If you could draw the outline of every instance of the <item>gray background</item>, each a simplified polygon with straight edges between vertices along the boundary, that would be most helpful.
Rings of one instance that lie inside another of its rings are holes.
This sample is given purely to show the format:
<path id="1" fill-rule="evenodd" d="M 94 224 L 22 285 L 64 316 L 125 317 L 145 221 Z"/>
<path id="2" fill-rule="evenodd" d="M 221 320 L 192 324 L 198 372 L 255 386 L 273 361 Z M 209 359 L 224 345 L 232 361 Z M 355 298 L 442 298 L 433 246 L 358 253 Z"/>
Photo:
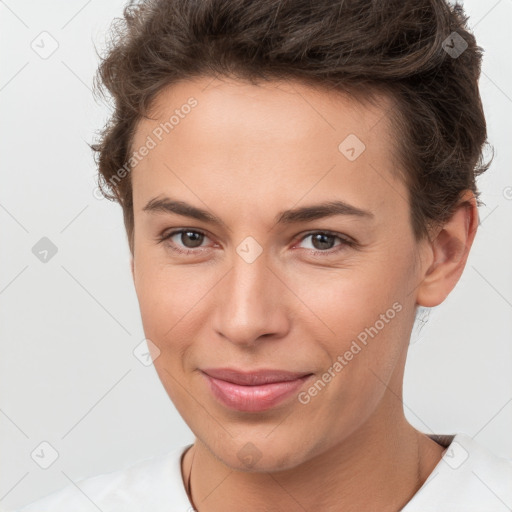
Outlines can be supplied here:
<path id="1" fill-rule="evenodd" d="M 0 219 L 2 230 L 0 277 L 1 380 L 0 417 L 2 463 L 0 469 L 0 506 L 7 509 L 19 506 L 84 477 L 111 471 L 193 441 L 193 437 L 168 398 L 152 366 L 144 366 L 132 353 L 144 337 L 129 267 L 129 254 L 119 205 L 95 198 L 95 165 L 88 145 L 107 118 L 107 107 L 93 99 L 91 89 L 97 62 L 93 42 L 101 49 L 110 21 L 121 14 L 124 1 L 73 0 L 45 2 L 0 0 L 1 75 L 0 82 L 2 185 L 0 192 Z M 406 370 L 404 400 L 407 418 L 424 432 L 448 433 L 465 432 L 500 456 L 512 457 L 512 188 L 510 129 L 512 102 L 509 25 L 512 15 L 512 0 L 489 1 L 468 0 L 464 3 L 479 44 L 486 50 L 480 86 L 489 128 L 489 138 L 497 153 L 491 169 L 479 181 L 485 206 L 480 208 L 481 224 L 462 279 L 445 302 L 432 310 L 427 325 L 413 336 Z M 43 264 L 31 250 L 45 236 L 57 247 L 57 253 Z M 58 452 L 58 459 L 45 470 L 30 457 L 35 450 L 39 464 L 50 463 L 51 450 L 39 444 L 46 441 Z"/>

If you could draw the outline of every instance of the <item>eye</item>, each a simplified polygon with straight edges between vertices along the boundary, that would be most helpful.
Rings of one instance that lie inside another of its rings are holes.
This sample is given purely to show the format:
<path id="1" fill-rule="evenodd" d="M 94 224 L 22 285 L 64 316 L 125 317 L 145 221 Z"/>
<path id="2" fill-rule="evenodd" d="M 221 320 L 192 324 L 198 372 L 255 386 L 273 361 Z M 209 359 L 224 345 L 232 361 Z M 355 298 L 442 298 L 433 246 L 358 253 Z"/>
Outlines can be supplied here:
<path id="1" fill-rule="evenodd" d="M 310 238 L 309 247 L 300 247 L 309 251 L 315 256 L 327 256 L 357 245 L 355 241 L 344 236 L 327 231 L 315 231 L 307 234 L 300 239 L 298 246 Z M 205 240 L 209 238 L 204 232 L 194 229 L 183 228 L 178 230 L 174 230 L 158 238 L 158 242 L 163 242 L 172 250 L 178 253 L 188 255 L 197 254 L 208 248 L 202 245 Z M 340 241 L 336 244 L 336 240 Z"/>
<path id="2" fill-rule="evenodd" d="M 160 242 L 164 242 L 173 250 L 179 253 L 186 254 L 190 254 L 199 252 L 199 250 L 205 248 L 200 246 L 208 235 L 200 231 L 191 229 L 181 229 L 172 231 L 170 233 L 166 234 L 159 239 Z"/>
<path id="3" fill-rule="evenodd" d="M 309 247 L 302 247 L 304 248 L 312 250 L 314 255 L 329 255 L 345 249 L 347 246 L 351 247 L 355 245 L 354 241 L 345 237 L 326 231 L 317 231 L 307 234 L 302 238 L 300 243 L 303 243 L 305 240 L 310 239 Z M 335 243 L 337 239 L 341 243 L 335 244 Z"/>

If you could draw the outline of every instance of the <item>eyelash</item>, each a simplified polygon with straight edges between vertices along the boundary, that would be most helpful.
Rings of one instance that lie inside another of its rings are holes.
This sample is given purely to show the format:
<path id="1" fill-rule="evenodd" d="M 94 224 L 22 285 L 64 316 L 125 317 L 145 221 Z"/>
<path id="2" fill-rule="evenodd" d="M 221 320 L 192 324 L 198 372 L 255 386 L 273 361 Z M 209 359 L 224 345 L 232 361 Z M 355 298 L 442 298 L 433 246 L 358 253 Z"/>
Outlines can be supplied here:
<path id="1" fill-rule="evenodd" d="M 312 231 L 304 235 L 298 242 L 301 242 L 312 235 L 319 234 L 324 234 L 336 238 L 342 242 L 342 243 L 328 250 L 312 250 L 306 249 L 313 255 L 322 257 L 334 255 L 348 247 L 356 247 L 357 243 L 351 239 L 342 236 L 328 230 L 318 230 L 316 231 Z M 201 230 L 193 229 L 178 229 L 158 238 L 159 243 L 165 242 L 171 239 L 174 235 L 191 232 L 207 237 L 209 236 Z M 169 242 L 166 245 L 172 250 L 180 254 L 186 255 L 197 254 L 206 248 L 201 247 L 194 249 L 182 249 Z"/>

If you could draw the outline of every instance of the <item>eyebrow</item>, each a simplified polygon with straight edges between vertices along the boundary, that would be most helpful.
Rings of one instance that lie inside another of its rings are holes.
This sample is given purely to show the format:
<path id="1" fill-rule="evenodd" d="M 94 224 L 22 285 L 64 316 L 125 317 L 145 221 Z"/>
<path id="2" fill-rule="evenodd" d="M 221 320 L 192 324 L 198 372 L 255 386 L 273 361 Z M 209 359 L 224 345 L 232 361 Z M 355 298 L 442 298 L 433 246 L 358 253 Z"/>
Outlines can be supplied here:
<path id="1" fill-rule="evenodd" d="M 277 214 L 274 220 L 275 224 L 289 224 L 312 221 L 337 215 L 351 216 L 366 219 L 372 219 L 375 217 L 372 212 L 358 208 L 345 202 L 337 200 L 309 206 L 300 207 L 283 211 Z M 219 218 L 205 210 L 191 205 L 185 202 L 175 200 L 165 197 L 151 199 L 142 210 L 149 213 L 171 213 L 191 218 L 216 225 L 227 227 L 225 223 Z"/>

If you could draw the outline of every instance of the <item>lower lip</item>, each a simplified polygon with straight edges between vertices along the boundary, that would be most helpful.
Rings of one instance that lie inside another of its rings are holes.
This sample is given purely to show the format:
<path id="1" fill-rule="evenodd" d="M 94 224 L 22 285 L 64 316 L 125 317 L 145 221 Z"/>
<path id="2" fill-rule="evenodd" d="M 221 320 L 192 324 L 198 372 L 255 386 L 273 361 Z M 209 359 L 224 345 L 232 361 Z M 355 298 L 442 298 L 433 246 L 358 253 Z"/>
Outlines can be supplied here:
<path id="1" fill-rule="evenodd" d="M 203 373 L 214 396 L 224 405 L 232 409 L 248 412 L 258 412 L 267 410 L 277 405 L 298 391 L 305 381 L 313 375 L 308 375 L 295 380 L 251 386 L 245 385 L 240 385 L 214 378 L 208 375 Z"/>

